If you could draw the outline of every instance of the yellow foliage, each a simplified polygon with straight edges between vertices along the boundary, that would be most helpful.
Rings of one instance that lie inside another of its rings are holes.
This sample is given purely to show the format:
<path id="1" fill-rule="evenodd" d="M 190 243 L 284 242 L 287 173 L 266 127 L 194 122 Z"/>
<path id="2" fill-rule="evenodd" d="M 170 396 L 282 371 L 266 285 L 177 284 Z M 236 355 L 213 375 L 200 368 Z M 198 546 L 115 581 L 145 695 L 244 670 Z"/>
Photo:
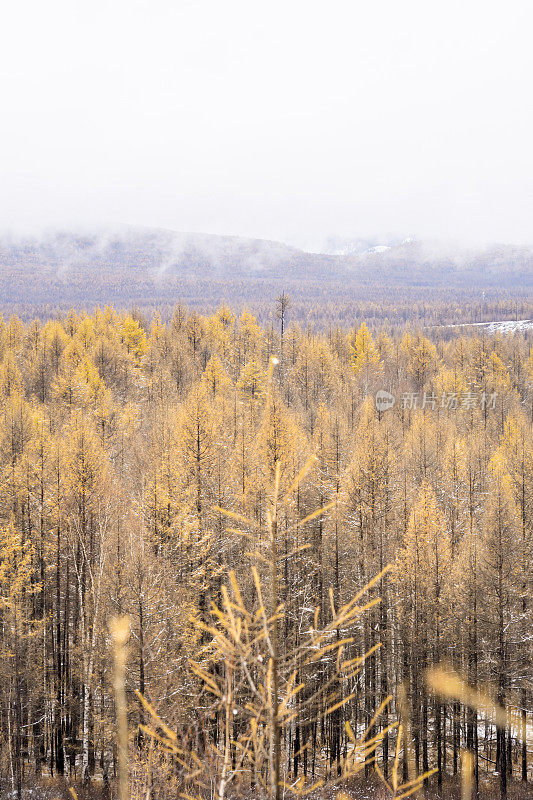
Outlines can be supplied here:
<path id="1" fill-rule="evenodd" d="M 22 389 L 22 376 L 12 351 L 8 350 L 5 355 L 2 363 L 0 367 L 0 390 L 1 394 L 8 397 L 14 392 L 20 392 Z"/>
<path id="2" fill-rule="evenodd" d="M 243 398 L 251 402 L 257 402 L 263 398 L 265 394 L 266 380 L 266 373 L 256 361 L 250 361 L 243 367 L 237 383 L 237 387 Z"/>
<path id="3" fill-rule="evenodd" d="M 121 337 L 127 352 L 132 358 L 137 367 L 140 363 L 142 358 L 148 350 L 148 344 L 146 335 L 139 322 L 130 315 L 126 315 L 121 323 Z"/>
<path id="4" fill-rule="evenodd" d="M 21 532 L 15 528 L 13 521 L 9 524 L 0 528 L 0 609 L 14 611 L 21 603 L 25 594 L 35 591 L 39 588 L 32 583 L 33 570 L 32 565 L 32 544 L 29 540 L 23 541 Z"/>
<path id="5" fill-rule="evenodd" d="M 351 347 L 351 356 L 350 360 L 355 376 L 364 370 L 368 375 L 368 370 L 373 367 L 375 368 L 381 365 L 380 355 L 374 344 L 372 337 L 365 323 L 363 321 L 355 337 L 354 343 Z"/>

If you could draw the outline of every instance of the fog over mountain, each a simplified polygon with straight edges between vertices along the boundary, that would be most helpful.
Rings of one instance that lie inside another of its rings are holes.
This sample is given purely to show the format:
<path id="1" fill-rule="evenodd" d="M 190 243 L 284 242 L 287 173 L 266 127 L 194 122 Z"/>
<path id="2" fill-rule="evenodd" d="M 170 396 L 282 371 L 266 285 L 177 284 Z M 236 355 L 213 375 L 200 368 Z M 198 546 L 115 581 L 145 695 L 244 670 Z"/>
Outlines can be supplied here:
<path id="1" fill-rule="evenodd" d="M 426 279 L 433 283 L 445 272 L 449 280 L 461 280 L 464 275 L 482 281 L 484 276 L 492 275 L 496 286 L 505 283 L 515 275 L 527 281 L 533 273 L 533 247 L 501 244 L 493 244 L 474 247 L 435 240 L 420 240 L 409 236 L 402 240 L 328 238 L 320 251 L 308 252 L 277 241 L 201 233 L 179 232 L 163 229 L 123 225 L 118 227 L 72 230 L 50 230 L 39 236 L 25 236 L 6 234 L 0 237 L 0 257 L 5 280 L 10 280 L 5 270 L 9 264 L 24 269 L 32 266 L 36 274 L 65 276 L 70 270 L 86 272 L 88 276 L 92 270 L 108 272 L 127 269 L 155 280 L 166 275 L 195 275 L 199 280 L 214 276 L 283 276 L 288 271 L 302 279 L 326 269 L 324 280 L 335 274 L 357 279 L 366 273 L 390 269 L 390 279 L 410 283 L 427 270 Z"/>
<path id="2" fill-rule="evenodd" d="M 0 238 L 0 305 L 4 312 L 16 311 L 26 317 L 51 312 L 63 312 L 71 307 L 90 309 L 112 303 L 119 308 L 139 307 L 167 312 L 179 300 L 206 312 L 223 302 L 247 306 L 260 315 L 281 290 L 290 292 L 295 302 L 293 316 L 303 318 L 302 307 L 327 309 L 331 319 L 352 320 L 358 304 L 404 303 L 408 306 L 427 300 L 428 292 L 441 303 L 515 300 L 529 301 L 533 284 L 533 249 L 524 246 L 494 245 L 475 248 L 460 247 L 449 243 L 408 238 L 398 242 L 368 239 L 349 241 L 331 238 L 326 253 L 309 253 L 276 241 L 123 226 L 114 228 L 50 231 L 38 237 L 5 235 Z M 458 309 L 450 322 L 460 321 Z"/>

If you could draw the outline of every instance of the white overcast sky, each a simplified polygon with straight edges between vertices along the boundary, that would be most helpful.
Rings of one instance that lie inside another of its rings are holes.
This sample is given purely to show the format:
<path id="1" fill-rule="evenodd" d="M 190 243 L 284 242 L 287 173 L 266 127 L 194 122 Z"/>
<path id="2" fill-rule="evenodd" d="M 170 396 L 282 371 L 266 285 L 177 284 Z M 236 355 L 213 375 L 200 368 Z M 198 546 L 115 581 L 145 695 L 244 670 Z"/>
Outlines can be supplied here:
<path id="1" fill-rule="evenodd" d="M 126 223 L 280 239 L 302 245 L 316 246 L 328 236 L 409 235 L 493 241 L 533 242 L 533 3 L 529 0 L 268 0 L 9 0 L 0 11 L 0 228 L 25 231 L 40 227 Z"/>

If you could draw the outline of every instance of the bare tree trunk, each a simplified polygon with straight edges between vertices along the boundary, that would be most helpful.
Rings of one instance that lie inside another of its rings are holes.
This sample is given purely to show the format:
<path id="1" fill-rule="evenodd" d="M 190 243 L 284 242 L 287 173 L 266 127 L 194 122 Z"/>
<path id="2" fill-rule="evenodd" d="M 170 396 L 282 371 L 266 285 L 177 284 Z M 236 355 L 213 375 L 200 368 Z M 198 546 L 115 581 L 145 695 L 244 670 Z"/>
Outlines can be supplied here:
<path id="1" fill-rule="evenodd" d="M 524 686 L 521 693 L 522 706 L 521 713 L 521 736 L 522 740 L 521 749 L 521 778 L 524 783 L 527 783 L 527 692 Z"/>
<path id="2" fill-rule="evenodd" d="M 272 698 L 271 721 L 272 728 L 271 755 L 271 795 L 276 800 L 280 800 L 280 731 L 278 715 L 279 704 L 278 669 L 278 627 L 277 620 L 274 620 L 272 628 Z M 277 547 L 277 527 L 276 510 L 274 510 L 274 518 L 271 524 L 271 547 L 272 615 L 275 616 L 278 605 Z"/>

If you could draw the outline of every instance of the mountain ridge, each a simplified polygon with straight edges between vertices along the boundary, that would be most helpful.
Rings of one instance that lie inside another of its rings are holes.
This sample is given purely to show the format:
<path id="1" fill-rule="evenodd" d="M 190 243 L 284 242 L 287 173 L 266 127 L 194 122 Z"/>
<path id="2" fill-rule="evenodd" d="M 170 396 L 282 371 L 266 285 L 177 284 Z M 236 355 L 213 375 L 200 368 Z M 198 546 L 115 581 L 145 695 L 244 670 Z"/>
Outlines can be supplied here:
<path id="1" fill-rule="evenodd" d="M 473 304 L 531 298 L 533 283 L 533 248 L 500 244 L 470 249 L 410 238 L 394 245 L 362 240 L 362 251 L 344 254 L 308 252 L 274 240 L 171 231 L 158 228 L 123 226 L 116 228 L 50 231 L 38 236 L 0 235 L 0 307 L 5 313 L 15 309 L 26 317 L 61 312 L 71 307 L 88 309 L 109 304 L 124 308 L 136 305 L 147 309 L 167 309 L 180 299 L 200 311 L 209 311 L 224 302 L 254 310 L 271 303 L 281 291 L 289 292 L 298 306 L 299 319 L 309 318 L 305 308 L 328 308 L 331 319 L 349 319 L 356 303 L 389 305 L 397 316 L 399 304 L 405 304 L 407 317 L 411 306 L 418 303 L 423 318 L 423 306 L 431 295 L 433 302 Z"/>
<path id="2" fill-rule="evenodd" d="M 305 250 L 276 240 L 199 232 L 181 232 L 168 229 L 136 226 L 121 226 L 113 228 L 96 228 L 92 230 L 50 230 L 40 236 L 0 234 L 0 267 L 28 259 L 42 267 L 92 266 L 97 267 L 111 266 L 117 261 L 123 265 L 130 264 L 157 275 L 169 270 L 190 269 L 196 260 L 199 266 L 212 266 L 241 271 L 245 268 L 264 273 L 278 266 L 307 261 L 311 268 L 323 263 L 335 269 L 335 274 L 352 273 L 357 269 L 405 264 L 414 271 L 421 266 L 439 272 L 442 268 L 460 271 L 516 272 L 533 275 L 533 247 L 495 243 L 476 247 L 458 245 L 447 242 L 409 238 L 397 243 L 381 243 L 377 240 L 356 240 L 352 249 L 348 244 L 344 250 L 318 252 Z M 136 264 L 134 257 L 144 255 Z"/>

